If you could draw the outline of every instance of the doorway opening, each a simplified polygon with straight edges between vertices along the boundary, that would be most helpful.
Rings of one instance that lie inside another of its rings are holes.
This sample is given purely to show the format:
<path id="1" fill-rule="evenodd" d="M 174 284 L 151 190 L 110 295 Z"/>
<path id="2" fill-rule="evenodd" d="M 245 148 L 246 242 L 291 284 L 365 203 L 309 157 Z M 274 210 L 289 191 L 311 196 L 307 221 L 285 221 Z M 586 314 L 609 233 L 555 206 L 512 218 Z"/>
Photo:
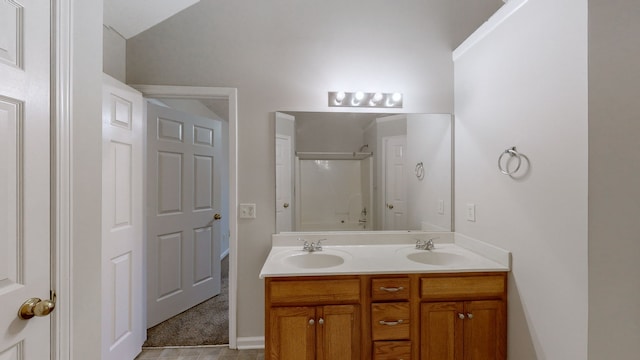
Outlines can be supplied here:
<path id="1" fill-rule="evenodd" d="M 218 131 L 223 135 L 219 140 L 226 152 L 224 156 L 226 164 L 218 181 L 224 190 L 218 195 L 220 206 L 207 206 L 201 200 L 214 195 L 198 185 L 198 176 L 208 179 L 214 177 L 213 164 L 218 164 L 220 157 L 194 152 L 172 157 L 179 152 L 170 150 L 163 153 L 167 154 L 165 169 L 177 158 L 177 167 L 182 167 L 189 156 L 194 159 L 191 171 L 197 179 L 186 179 L 184 183 L 190 182 L 192 186 L 183 197 L 190 197 L 189 201 L 193 201 L 194 217 L 209 217 L 206 224 L 188 231 L 164 232 L 166 244 L 180 251 L 184 243 L 191 241 L 192 250 L 209 242 L 198 239 L 208 239 L 212 232 L 220 232 L 220 248 L 213 251 L 219 259 L 214 271 L 222 273 L 216 293 L 221 292 L 212 298 L 205 297 L 196 301 L 197 305 L 187 311 L 174 304 L 173 309 L 178 312 L 170 315 L 170 319 L 150 329 L 147 346 L 206 345 L 219 344 L 227 339 L 230 348 L 236 348 L 236 238 L 237 222 L 235 218 L 237 199 L 236 183 L 237 165 L 237 90 L 232 88 L 142 85 L 131 85 L 142 92 L 148 103 L 152 99 L 147 112 L 159 104 L 174 109 L 196 108 L 194 103 L 218 117 L 215 121 L 222 120 L 222 131 L 206 123 L 191 123 L 191 132 L 186 132 L 187 126 L 174 129 L 179 136 L 189 137 L 198 145 L 207 145 L 209 140 L 214 141 L 209 135 Z M 175 272 L 180 273 L 176 266 L 194 267 L 203 251 L 192 251 L 195 257 L 180 261 L 168 262 L 164 259 L 156 260 L 155 270 L 166 271 L 169 277 Z M 160 293 L 160 298 L 168 298 L 182 291 L 168 287 L 166 294 Z M 177 123 L 163 115 L 164 121 L 160 126 L 166 126 L 168 131 Z M 150 321 L 156 315 L 153 306 L 148 306 L 147 313 Z M 148 250 L 153 234 L 147 233 L 145 246 Z M 196 284 L 207 283 L 210 279 L 205 276 L 201 280 L 194 278 Z M 147 175 L 147 185 L 158 172 Z M 148 209 L 147 220 L 153 221 L 152 211 Z M 172 343 L 161 343 L 163 336 L 170 339 Z M 147 148 L 154 145 L 152 139 L 147 139 Z M 153 281 L 149 273 L 146 281 Z M 226 323 L 224 318 L 228 318 L 228 326 L 222 325 Z M 178 177 L 177 183 L 182 182 L 182 177 Z M 174 282 L 179 283 L 181 279 L 175 278 Z"/>

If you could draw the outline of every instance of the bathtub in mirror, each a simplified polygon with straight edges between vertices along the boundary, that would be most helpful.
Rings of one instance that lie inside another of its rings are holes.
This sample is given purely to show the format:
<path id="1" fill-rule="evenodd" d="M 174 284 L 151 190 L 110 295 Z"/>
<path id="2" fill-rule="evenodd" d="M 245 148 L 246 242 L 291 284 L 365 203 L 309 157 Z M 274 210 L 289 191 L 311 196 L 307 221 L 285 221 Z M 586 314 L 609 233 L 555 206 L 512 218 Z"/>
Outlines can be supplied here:
<path id="1" fill-rule="evenodd" d="M 276 232 L 305 231 L 349 231 L 400 230 L 452 231 L 452 119 L 450 114 L 397 114 L 282 111 L 275 113 L 276 191 Z"/>

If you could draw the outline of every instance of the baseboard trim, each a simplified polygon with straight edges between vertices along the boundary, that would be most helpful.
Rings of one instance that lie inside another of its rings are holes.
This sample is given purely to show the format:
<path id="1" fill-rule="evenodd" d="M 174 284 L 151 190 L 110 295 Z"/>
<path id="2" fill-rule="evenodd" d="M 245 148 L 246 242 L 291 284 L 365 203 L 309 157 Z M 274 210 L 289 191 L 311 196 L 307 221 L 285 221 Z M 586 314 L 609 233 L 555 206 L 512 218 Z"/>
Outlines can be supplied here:
<path id="1" fill-rule="evenodd" d="M 265 341 L 264 336 L 260 336 L 256 337 L 238 337 L 236 345 L 239 350 L 254 349 L 264 349 Z"/>

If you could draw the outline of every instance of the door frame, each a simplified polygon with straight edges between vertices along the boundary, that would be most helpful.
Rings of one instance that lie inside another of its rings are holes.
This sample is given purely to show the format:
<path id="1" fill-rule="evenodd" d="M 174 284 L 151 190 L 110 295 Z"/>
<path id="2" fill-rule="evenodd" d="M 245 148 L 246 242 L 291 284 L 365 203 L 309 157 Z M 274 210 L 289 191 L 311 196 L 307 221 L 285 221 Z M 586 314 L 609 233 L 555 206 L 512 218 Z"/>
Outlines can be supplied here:
<path id="1" fill-rule="evenodd" d="M 78 240 L 73 236 L 84 236 L 83 229 L 78 233 L 74 232 L 78 225 L 78 214 L 85 203 L 75 204 L 73 185 L 78 169 L 93 156 L 98 162 L 97 152 L 88 154 L 78 161 L 75 157 L 79 151 L 88 149 L 95 150 L 92 146 L 81 143 L 79 134 L 74 134 L 76 123 L 88 120 L 81 117 L 90 112 L 77 100 L 94 100 L 88 106 L 100 106 L 100 93 L 78 95 L 77 85 L 84 85 L 83 72 L 97 70 L 90 67 L 96 64 L 80 62 L 80 67 L 72 61 L 79 56 L 85 56 L 87 51 L 77 48 L 77 44 L 84 42 L 76 40 L 78 33 L 87 29 L 93 31 L 95 25 L 89 25 L 91 18 L 80 17 L 76 14 L 84 10 L 83 5 L 92 6 L 75 0 L 50 0 L 51 10 L 51 140 L 51 192 L 52 196 L 51 215 L 51 288 L 57 292 L 57 308 L 51 315 L 51 360 L 74 359 L 74 351 L 99 348 L 98 337 L 91 336 L 86 343 L 78 344 L 77 336 L 78 328 L 85 324 L 76 324 L 78 313 L 86 308 L 87 304 L 76 303 L 87 300 L 73 287 L 76 280 L 74 273 L 79 265 L 72 263 L 78 255 L 74 245 Z M 149 92 L 154 88 L 160 92 L 157 96 L 165 96 L 191 98 L 222 98 L 229 100 L 229 186 L 230 266 L 229 321 L 230 348 L 237 348 L 237 150 L 237 88 L 175 87 L 157 86 L 148 89 Z M 94 322 L 88 330 L 99 331 L 100 325 Z M 99 10 L 92 9 L 91 17 L 97 18 Z M 89 78 L 100 78 L 97 73 L 89 73 Z M 99 124 L 88 126 L 94 132 L 99 125 Z M 88 217 L 94 219 L 93 207 Z M 88 279 L 81 279 L 83 284 Z M 92 295 L 90 299 L 98 298 Z"/>
<path id="2" fill-rule="evenodd" d="M 230 231 L 229 244 L 229 346 L 232 350 L 237 348 L 237 227 L 237 156 L 237 88 L 214 87 L 182 86 L 150 85 L 129 85 L 142 93 L 144 98 L 196 99 L 210 99 L 227 100 L 229 109 L 229 132 L 228 136 L 229 156 L 229 227 Z"/>
<path id="3" fill-rule="evenodd" d="M 50 69 L 51 89 L 51 155 L 51 194 L 53 198 L 51 202 L 52 229 L 51 234 L 51 288 L 56 290 L 57 298 L 56 310 L 52 313 L 51 332 L 51 360 L 72 359 L 72 341 L 73 337 L 72 320 L 73 312 L 72 305 L 72 262 L 73 258 L 72 243 L 73 212 L 72 205 L 73 156 L 72 147 L 74 137 L 72 129 L 73 124 L 72 97 L 73 72 L 71 63 L 74 33 L 71 28 L 73 0 L 51 0 L 51 65 Z"/>

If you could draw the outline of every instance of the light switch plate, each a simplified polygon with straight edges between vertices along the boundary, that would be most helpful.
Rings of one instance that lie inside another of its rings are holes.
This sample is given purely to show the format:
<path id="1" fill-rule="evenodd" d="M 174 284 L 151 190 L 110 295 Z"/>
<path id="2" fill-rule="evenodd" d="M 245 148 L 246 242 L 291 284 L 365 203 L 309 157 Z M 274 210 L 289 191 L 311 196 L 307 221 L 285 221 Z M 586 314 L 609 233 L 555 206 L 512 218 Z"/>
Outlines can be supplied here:
<path id="1" fill-rule="evenodd" d="M 444 213 L 444 200 L 438 200 L 438 206 L 437 213 L 441 215 L 445 214 Z"/>
<path id="2" fill-rule="evenodd" d="M 240 211 L 239 217 L 242 219 L 255 219 L 256 217 L 256 204 L 239 204 L 239 213 Z"/>
<path id="3" fill-rule="evenodd" d="M 466 217 L 467 221 L 475 222 L 476 220 L 476 213 L 475 204 L 471 203 L 467 203 L 467 215 Z"/>

